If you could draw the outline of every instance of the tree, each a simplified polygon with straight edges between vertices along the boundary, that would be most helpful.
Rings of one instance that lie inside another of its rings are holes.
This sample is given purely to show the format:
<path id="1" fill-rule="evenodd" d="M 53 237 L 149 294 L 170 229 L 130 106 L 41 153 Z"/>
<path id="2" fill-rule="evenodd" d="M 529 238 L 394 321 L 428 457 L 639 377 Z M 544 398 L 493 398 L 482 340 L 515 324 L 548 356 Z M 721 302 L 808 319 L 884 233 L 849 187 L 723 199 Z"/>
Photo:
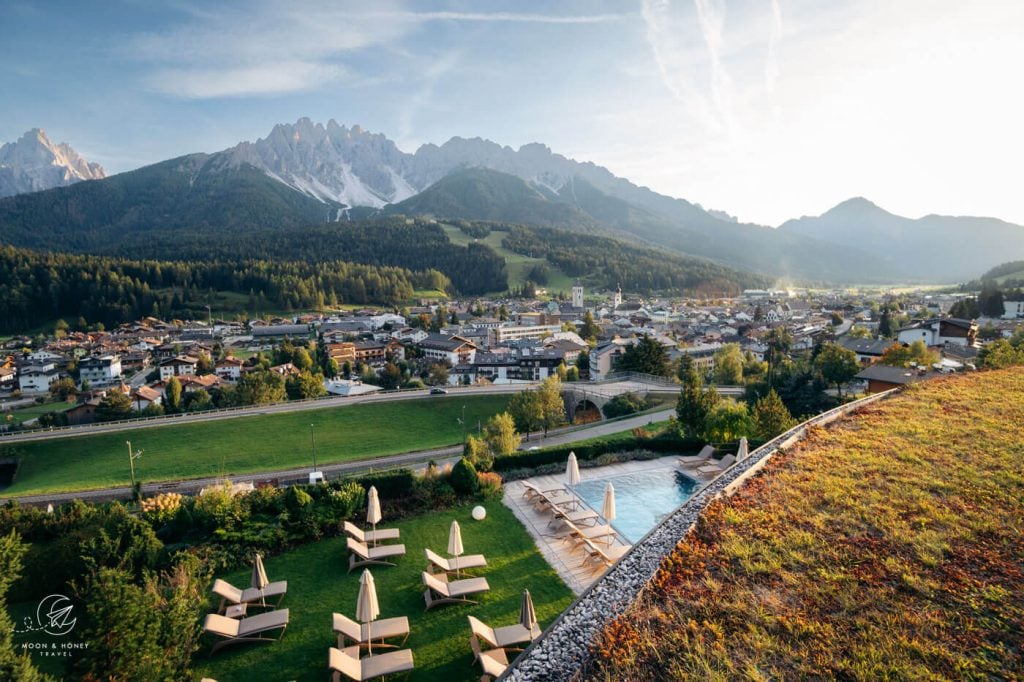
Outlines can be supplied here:
<path id="1" fill-rule="evenodd" d="M 172 376 L 165 385 L 164 392 L 164 405 L 167 412 L 172 413 L 178 412 L 181 408 L 181 404 L 182 386 L 177 378 Z"/>
<path id="2" fill-rule="evenodd" d="M 236 399 L 239 405 L 259 405 L 275 403 L 284 401 L 287 397 L 284 379 L 276 373 L 265 371 L 254 371 L 243 374 L 236 387 Z"/>
<path id="3" fill-rule="evenodd" d="M 979 295 L 977 300 L 979 311 L 983 316 L 998 318 L 1002 316 L 1005 311 L 1003 294 L 1000 290 L 989 287 L 983 287 Z"/>
<path id="4" fill-rule="evenodd" d="M 147 405 L 139 414 L 144 417 L 150 417 L 163 416 L 165 413 L 165 408 L 161 404 L 153 402 Z"/>
<path id="5" fill-rule="evenodd" d="M 537 390 L 542 427 L 546 436 L 549 429 L 563 425 L 566 420 L 564 403 L 561 394 L 561 382 L 557 376 L 551 376 L 544 380 Z"/>
<path id="6" fill-rule="evenodd" d="M 738 344 L 729 343 L 724 345 L 714 353 L 714 372 L 715 383 L 723 385 L 738 385 L 743 383 L 743 356 Z"/>
<path id="7" fill-rule="evenodd" d="M 391 390 L 399 387 L 402 380 L 402 373 L 396 364 L 387 361 L 382 371 L 380 377 L 380 385 L 386 389 Z"/>
<path id="8" fill-rule="evenodd" d="M 671 367 L 665 347 L 650 335 L 645 335 L 632 345 L 626 347 L 616 364 L 616 370 L 625 372 L 629 371 L 666 377 L 671 376 Z"/>
<path id="9" fill-rule="evenodd" d="M 516 451 L 520 445 L 521 439 L 516 432 L 514 417 L 508 412 L 503 412 L 489 418 L 483 428 L 483 439 L 490 450 L 495 456 L 502 456 L 510 454 Z"/>
<path id="10" fill-rule="evenodd" d="M 459 494 L 464 495 L 471 495 L 476 493 L 479 488 L 479 481 L 476 469 L 472 463 L 463 457 L 453 466 L 450 479 L 452 488 Z"/>
<path id="11" fill-rule="evenodd" d="M 853 379 L 858 372 L 860 368 L 856 353 L 834 343 L 826 342 L 822 346 L 815 360 L 815 365 L 827 382 L 837 385 L 837 394 L 841 397 L 841 387 Z"/>
<path id="12" fill-rule="evenodd" d="M 766 334 L 763 340 L 766 346 L 766 360 L 768 364 L 768 383 L 769 387 L 774 386 L 775 372 L 785 360 L 792 346 L 793 338 L 784 327 L 777 327 Z"/>
<path id="13" fill-rule="evenodd" d="M 107 394 L 96 408 L 95 416 L 97 420 L 103 422 L 110 421 L 114 421 L 131 418 L 133 411 L 133 407 L 131 399 L 125 394 L 119 391 L 110 390 Z"/>
<path id="14" fill-rule="evenodd" d="M 536 391 L 522 391 L 513 395 L 508 405 L 507 410 L 512 417 L 519 432 L 528 434 L 542 426 L 543 416 L 539 399 Z"/>
<path id="15" fill-rule="evenodd" d="M 719 394 L 712 388 L 703 386 L 703 381 L 691 364 L 690 369 L 684 379 L 676 407 L 677 421 L 683 437 L 694 438 L 699 436 L 703 433 L 708 417 L 720 400 Z"/>
<path id="16" fill-rule="evenodd" d="M 635 413 L 647 408 L 647 401 L 636 394 L 631 392 L 627 392 L 616 396 L 606 403 L 602 409 L 604 416 L 610 419 Z"/>
<path id="17" fill-rule="evenodd" d="M 914 364 L 918 366 L 929 366 L 938 361 L 938 355 L 929 349 L 923 340 L 917 340 L 906 346 L 896 343 L 889 347 L 877 361 L 881 364 L 898 367 L 908 367 Z"/>
<path id="18" fill-rule="evenodd" d="M 467 460 L 479 471 L 489 471 L 493 465 L 494 456 L 487 443 L 482 439 L 469 435 L 463 449 L 463 458 Z"/>
<path id="19" fill-rule="evenodd" d="M 742 371 L 744 381 L 759 381 L 767 374 L 767 363 L 762 361 L 758 361 L 751 351 L 747 351 L 744 356 L 743 370 Z"/>
<path id="20" fill-rule="evenodd" d="M 215 364 L 211 355 L 206 353 L 199 353 L 197 359 L 197 374 L 204 375 L 213 373 L 215 366 Z"/>
<path id="21" fill-rule="evenodd" d="M 871 331 L 866 327 L 855 325 L 849 329 L 846 335 L 850 338 L 856 338 L 866 339 L 871 338 Z"/>
<path id="22" fill-rule="evenodd" d="M 722 443 L 735 441 L 742 437 L 749 437 L 753 431 L 754 424 L 748 411 L 747 405 L 730 399 L 726 399 L 718 402 L 706 419 L 702 435 L 704 440 L 715 443 Z"/>
<path id="23" fill-rule="evenodd" d="M 978 358 L 979 367 L 997 369 L 1024 364 L 1024 345 L 1019 347 L 1015 346 L 1009 341 L 1005 339 L 999 339 L 986 345 L 979 351 Z"/>
<path id="24" fill-rule="evenodd" d="M 894 332 L 891 312 L 890 311 L 890 305 L 886 304 L 882 310 L 879 326 L 879 335 L 883 338 L 891 338 Z"/>
<path id="25" fill-rule="evenodd" d="M 183 402 L 183 409 L 187 412 L 198 412 L 211 409 L 213 406 L 211 398 L 208 392 L 204 389 L 200 388 L 185 395 Z"/>
<path id="26" fill-rule="evenodd" d="M 586 340 L 596 339 L 601 334 L 601 328 L 596 323 L 591 312 L 588 310 L 584 315 L 582 325 L 579 329 L 579 335 Z"/>
<path id="27" fill-rule="evenodd" d="M 294 349 L 292 353 L 291 361 L 294 366 L 301 371 L 307 370 L 311 370 L 314 364 L 311 356 L 306 348 L 300 346 L 300 347 Z"/>
<path id="28" fill-rule="evenodd" d="M 970 320 L 979 317 L 981 313 L 977 300 L 974 298 L 965 298 L 955 302 L 949 311 L 950 317 Z M 1000 310 L 1000 315 L 1003 313 Z"/>
<path id="29" fill-rule="evenodd" d="M 23 649 L 19 655 L 13 641 L 13 633 L 15 626 L 7 610 L 7 593 L 11 585 L 18 580 L 21 575 L 23 564 L 22 560 L 27 548 L 16 531 L 12 530 L 9 534 L 0 537 L 0 679 L 18 682 L 44 682 L 52 679 L 41 674 L 33 665 L 28 651 Z"/>
<path id="30" fill-rule="evenodd" d="M 62 378 L 50 385 L 49 392 L 52 397 L 62 401 L 66 401 L 74 397 L 77 393 L 77 388 L 74 381 L 69 378 Z"/>
<path id="31" fill-rule="evenodd" d="M 589 373 L 590 365 L 590 352 L 584 349 L 577 357 L 575 365 L 581 374 Z"/>
<path id="32" fill-rule="evenodd" d="M 795 423 L 789 411 L 774 390 L 770 389 L 767 395 L 759 399 L 755 405 L 752 416 L 754 426 L 753 433 L 757 438 L 767 441 L 791 428 Z"/>
<path id="33" fill-rule="evenodd" d="M 443 363 L 435 363 L 430 365 L 426 379 L 426 383 L 429 385 L 446 385 L 449 380 L 449 367 Z"/>

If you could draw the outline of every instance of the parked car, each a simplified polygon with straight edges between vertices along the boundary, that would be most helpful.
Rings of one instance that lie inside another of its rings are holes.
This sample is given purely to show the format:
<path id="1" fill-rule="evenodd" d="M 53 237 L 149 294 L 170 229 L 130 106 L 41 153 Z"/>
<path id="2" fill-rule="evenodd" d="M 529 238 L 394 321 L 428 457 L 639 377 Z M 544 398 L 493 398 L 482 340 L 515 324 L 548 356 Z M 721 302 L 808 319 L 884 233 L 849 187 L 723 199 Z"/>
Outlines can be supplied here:
<path id="1" fill-rule="evenodd" d="M 448 392 L 446 389 L 438 387 L 435 387 L 429 390 L 431 395 L 447 394 Z"/>

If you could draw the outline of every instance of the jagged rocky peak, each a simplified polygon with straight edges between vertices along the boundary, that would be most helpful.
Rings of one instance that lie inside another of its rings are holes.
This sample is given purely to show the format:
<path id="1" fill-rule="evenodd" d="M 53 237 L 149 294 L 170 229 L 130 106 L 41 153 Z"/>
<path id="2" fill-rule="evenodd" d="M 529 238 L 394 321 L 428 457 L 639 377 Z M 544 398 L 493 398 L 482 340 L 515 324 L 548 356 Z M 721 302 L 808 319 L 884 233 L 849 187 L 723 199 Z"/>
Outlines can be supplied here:
<path id="1" fill-rule="evenodd" d="M 80 155 L 67 143 L 54 144 L 42 129 L 34 128 L 25 133 L 16 141 L 0 146 L 0 197 L 66 186 L 84 180 L 100 179 L 107 176 L 104 170 L 98 163 L 90 163 Z"/>

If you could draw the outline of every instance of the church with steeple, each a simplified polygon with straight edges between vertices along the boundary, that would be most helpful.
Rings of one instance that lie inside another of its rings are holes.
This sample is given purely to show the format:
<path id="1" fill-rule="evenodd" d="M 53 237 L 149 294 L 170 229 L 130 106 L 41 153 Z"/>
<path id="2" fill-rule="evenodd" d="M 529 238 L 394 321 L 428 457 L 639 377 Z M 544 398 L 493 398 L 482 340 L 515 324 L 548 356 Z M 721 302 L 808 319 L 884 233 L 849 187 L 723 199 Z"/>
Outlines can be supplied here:
<path id="1" fill-rule="evenodd" d="M 622 305 L 622 295 L 621 284 L 618 284 L 612 298 L 612 308 L 615 309 Z"/>

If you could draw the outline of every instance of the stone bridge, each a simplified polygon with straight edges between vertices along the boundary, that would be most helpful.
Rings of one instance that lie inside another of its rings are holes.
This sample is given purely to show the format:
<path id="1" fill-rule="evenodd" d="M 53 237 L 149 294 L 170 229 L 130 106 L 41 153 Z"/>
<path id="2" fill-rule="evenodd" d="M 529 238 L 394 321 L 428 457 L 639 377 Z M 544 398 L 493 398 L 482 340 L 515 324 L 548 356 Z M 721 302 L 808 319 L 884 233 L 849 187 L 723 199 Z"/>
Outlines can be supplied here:
<path id="1" fill-rule="evenodd" d="M 603 421 L 603 408 L 613 397 L 630 392 L 644 398 L 652 394 L 668 396 L 678 395 L 681 386 L 672 380 L 664 377 L 630 372 L 610 374 L 606 380 L 593 382 L 566 382 L 562 384 L 562 393 L 568 419 L 572 423 L 578 411 L 597 409 L 600 413 Z M 736 397 L 743 394 L 743 387 L 718 387 L 719 394 Z"/>

